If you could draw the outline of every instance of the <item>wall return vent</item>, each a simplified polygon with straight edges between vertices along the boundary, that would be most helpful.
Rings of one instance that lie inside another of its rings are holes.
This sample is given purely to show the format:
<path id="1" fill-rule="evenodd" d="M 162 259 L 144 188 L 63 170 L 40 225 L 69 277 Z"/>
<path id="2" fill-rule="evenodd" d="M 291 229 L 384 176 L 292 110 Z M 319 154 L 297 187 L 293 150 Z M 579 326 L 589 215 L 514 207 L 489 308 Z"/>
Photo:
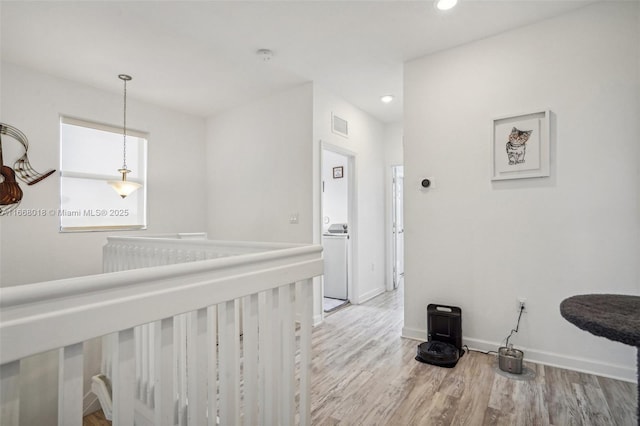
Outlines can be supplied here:
<path id="1" fill-rule="evenodd" d="M 348 138 L 348 121 L 332 113 L 332 130 L 333 132 L 346 138 Z"/>

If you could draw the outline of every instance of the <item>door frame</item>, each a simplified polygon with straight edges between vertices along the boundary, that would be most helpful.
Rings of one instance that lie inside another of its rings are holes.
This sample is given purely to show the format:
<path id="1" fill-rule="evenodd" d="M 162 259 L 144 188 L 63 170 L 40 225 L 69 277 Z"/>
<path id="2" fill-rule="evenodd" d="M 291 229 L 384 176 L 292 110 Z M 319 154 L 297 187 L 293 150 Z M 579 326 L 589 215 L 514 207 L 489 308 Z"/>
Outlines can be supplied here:
<path id="1" fill-rule="evenodd" d="M 394 281 L 395 277 L 396 253 L 395 230 L 395 186 L 396 172 L 398 167 L 404 167 L 403 164 L 393 164 L 388 167 L 387 172 L 387 241 L 387 274 L 386 287 L 387 291 L 391 291 L 397 288 Z"/>
<path id="2" fill-rule="evenodd" d="M 349 258 L 348 273 L 348 285 L 347 292 L 349 301 L 354 304 L 358 304 L 360 297 L 358 283 L 358 242 L 357 187 L 357 153 L 337 145 L 320 140 L 320 148 L 318 158 L 318 168 L 317 175 L 318 181 L 318 198 L 317 200 L 319 208 L 317 225 L 314 231 L 315 236 L 314 241 L 322 241 L 323 216 L 322 193 L 322 152 L 325 150 L 333 152 L 347 157 L 348 165 L 347 183 L 348 199 L 347 203 L 349 231 L 348 258 Z M 324 294 L 324 286 L 320 286 L 319 302 L 321 306 Z M 324 319 L 324 312 L 321 308 L 322 319 Z"/>

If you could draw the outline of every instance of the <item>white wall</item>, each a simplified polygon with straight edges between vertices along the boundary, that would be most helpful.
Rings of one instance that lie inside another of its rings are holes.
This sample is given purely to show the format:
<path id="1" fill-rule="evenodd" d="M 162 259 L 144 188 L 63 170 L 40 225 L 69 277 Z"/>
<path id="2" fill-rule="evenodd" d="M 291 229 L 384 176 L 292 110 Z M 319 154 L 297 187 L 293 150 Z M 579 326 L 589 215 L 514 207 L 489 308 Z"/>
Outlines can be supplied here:
<path id="1" fill-rule="evenodd" d="M 384 173 L 383 146 L 384 128 L 380 123 L 348 103 L 309 83 L 228 111 L 207 120 L 207 159 L 208 229 L 209 237 L 219 239 L 276 241 L 310 243 L 320 243 L 321 220 L 320 215 L 320 141 L 350 150 L 357 155 L 357 169 L 358 201 L 356 207 L 362 237 L 359 244 L 360 268 L 354 272 L 354 282 L 360 275 L 363 285 L 355 290 L 360 296 L 357 303 L 384 291 Z M 330 122 L 332 111 L 349 121 L 351 135 L 348 140 L 331 132 Z M 314 280 L 314 320 L 319 321 L 322 312 L 320 280 Z M 289 224 L 289 218 L 294 213 L 298 214 L 299 224 Z"/>
<path id="2" fill-rule="evenodd" d="M 387 166 L 403 165 L 403 125 L 402 121 L 397 123 L 391 123 L 384 126 L 384 159 Z"/>
<path id="3" fill-rule="evenodd" d="M 352 273 L 353 283 L 353 303 L 361 303 L 385 291 L 385 248 L 384 161 L 383 156 L 384 126 L 372 117 L 340 98 L 315 85 L 313 101 L 314 133 L 314 164 L 320 151 L 319 144 L 328 144 L 336 148 L 355 155 L 355 168 L 350 171 L 355 174 L 356 200 L 353 213 L 357 219 L 357 224 L 351 224 L 353 269 Z M 349 122 L 349 139 L 345 138 L 331 131 L 331 120 L 332 112 Z M 315 192 L 320 189 L 319 173 L 316 178 Z M 319 206 L 314 206 L 317 217 L 320 215 Z"/>
<path id="4" fill-rule="evenodd" d="M 639 4 L 635 2 L 606 3 L 583 8 L 573 13 L 407 63 L 404 78 L 405 95 L 405 234 L 406 252 L 405 335 L 426 339 L 426 307 L 429 302 L 461 306 L 465 341 L 471 347 L 494 350 L 516 323 L 516 297 L 526 297 L 528 309 L 514 344 L 525 349 L 525 358 L 635 381 L 635 349 L 581 331 L 560 317 L 559 304 L 564 298 L 581 293 L 615 293 L 640 294 L 640 176 L 640 143 Z M 546 107 L 552 110 L 552 177 L 491 183 L 490 156 L 491 119 L 497 116 L 535 111 Z M 425 176 L 434 176 L 436 188 L 422 191 L 419 181 Z"/>
<path id="5" fill-rule="evenodd" d="M 208 209 L 207 223 L 210 238 L 229 240 L 273 241 L 304 243 L 312 243 L 311 159 L 312 155 L 312 84 L 306 84 L 228 111 L 207 120 L 207 145 L 206 150 Z M 289 224 L 289 218 L 292 213 L 298 213 L 298 224 Z"/>
<path id="6" fill-rule="evenodd" d="M 135 101 L 135 74 L 134 79 L 128 86 L 128 124 L 133 128 L 149 132 L 148 155 L 148 231 L 126 232 L 129 235 L 153 233 L 201 231 L 205 229 L 205 195 L 204 154 L 205 120 Z M 29 158 L 34 168 L 39 171 L 59 168 L 59 119 L 61 114 L 119 126 L 122 120 L 122 105 L 121 82 L 113 75 L 114 93 L 109 93 L 3 62 L 1 68 L 2 77 L 1 100 L 2 122 L 15 126 L 26 134 L 30 141 Z M 1 260 L 0 281 L 6 286 L 100 273 L 102 269 L 102 247 L 111 233 L 101 232 L 75 233 L 59 233 L 58 217 L 23 217 L 5 216 L 0 219 L 0 239 Z M 50 424 L 57 415 L 57 354 L 43 354 L 22 362 L 23 394 L 20 417 L 24 424 Z M 57 173 L 33 186 L 21 185 L 25 195 L 19 209 L 59 209 L 59 177 Z M 3 145 L 12 143 L 9 138 L 3 138 Z M 5 158 L 7 165 L 15 159 Z"/>
<path id="7" fill-rule="evenodd" d="M 204 119 L 135 101 L 135 76 L 128 88 L 128 127 L 149 132 L 148 153 L 148 231 L 125 232 L 129 235 L 150 233 L 203 231 L 205 225 L 205 177 L 203 160 L 205 127 Z M 114 93 L 109 93 L 43 74 L 8 63 L 2 63 L 2 121 L 18 128 L 30 139 L 29 157 L 32 164 L 39 171 L 59 168 L 59 115 L 70 116 L 120 126 L 122 121 L 122 105 L 121 82 L 114 76 Z M 102 247 L 111 233 L 99 232 L 75 233 L 59 233 L 59 218 L 53 216 L 39 217 L 23 217 L 7 216 L 2 218 L 2 284 L 6 286 L 99 273 L 102 269 Z M 33 186 L 21 185 L 25 195 L 19 209 L 59 209 L 59 176 L 57 173 Z M 8 145 L 13 141 L 3 137 L 3 144 Z M 14 161 L 6 157 L 5 162 Z M 36 260 L 38 267 L 33 267 Z"/>

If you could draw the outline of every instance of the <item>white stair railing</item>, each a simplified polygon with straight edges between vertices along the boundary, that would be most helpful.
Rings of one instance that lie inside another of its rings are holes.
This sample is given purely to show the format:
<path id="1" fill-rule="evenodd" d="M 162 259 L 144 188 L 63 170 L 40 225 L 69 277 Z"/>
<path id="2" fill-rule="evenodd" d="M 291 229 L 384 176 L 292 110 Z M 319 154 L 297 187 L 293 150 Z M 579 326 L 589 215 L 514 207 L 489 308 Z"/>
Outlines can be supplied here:
<path id="1" fill-rule="evenodd" d="M 144 267 L 141 260 L 157 265 L 159 254 L 165 258 L 190 262 L 4 288 L 0 289 L 0 425 L 19 425 L 20 359 L 60 347 L 59 396 L 59 425 L 82 425 L 83 342 L 101 336 L 111 335 L 114 343 L 110 362 L 114 426 L 140 424 L 151 415 L 150 424 L 163 425 L 310 424 L 310 384 L 312 297 L 311 278 L 322 273 L 321 247 L 317 246 L 217 242 L 156 237 L 152 242 L 143 239 L 125 242 L 139 246 L 129 259 L 130 267 Z M 105 268 L 108 264 L 108 251 L 125 244 L 124 239 L 111 239 L 105 250 Z M 140 370 L 141 361 L 151 353 L 154 361 L 146 373 Z M 138 400 L 145 402 L 149 410 L 142 418 Z M 186 247 L 200 246 L 198 255 Z"/>

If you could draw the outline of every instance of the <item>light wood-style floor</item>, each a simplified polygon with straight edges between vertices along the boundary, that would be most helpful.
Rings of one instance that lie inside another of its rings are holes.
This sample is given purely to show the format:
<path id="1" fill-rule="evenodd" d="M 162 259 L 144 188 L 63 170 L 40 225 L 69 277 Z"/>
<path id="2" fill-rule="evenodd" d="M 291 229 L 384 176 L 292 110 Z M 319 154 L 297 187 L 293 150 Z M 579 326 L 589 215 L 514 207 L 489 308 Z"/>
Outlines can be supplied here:
<path id="1" fill-rule="evenodd" d="M 513 380 L 495 372 L 495 356 L 472 352 L 465 354 L 453 370 L 415 362 L 417 341 L 400 338 L 403 316 L 401 290 L 386 293 L 362 305 L 354 305 L 328 316 L 325 322 L 313 330 L 312 424 L 317 425 L 543 425 L 636 425 L 636 384 L 525 362 L 527 367 L 536 371 L 536 378 L 529 381 Z"/>
<path id="2" fill-rule="evenodd" d="M 536 371 L 536 378 L 528 381 L 510 379 L 496 373 L 494 356 L 473 352 L 465 354 L 453 370 L 420 363 L 414 360 L 417 342 L 400 337 L 402 325 L 402 290 L 386 293 L 362 305 L 350 305 L 327 316 L 324 323 L 313 329 L 312 421 L 313 425 L 390 425 L 394 426 L 425 425 L 523 425 L 585 425 L 636 425 L 636 384 L 561 369 L 526 363 L 527 367 Z M 84 426 L 102 426 L 111 424 L 97 413 L 85 418 Z"/>

